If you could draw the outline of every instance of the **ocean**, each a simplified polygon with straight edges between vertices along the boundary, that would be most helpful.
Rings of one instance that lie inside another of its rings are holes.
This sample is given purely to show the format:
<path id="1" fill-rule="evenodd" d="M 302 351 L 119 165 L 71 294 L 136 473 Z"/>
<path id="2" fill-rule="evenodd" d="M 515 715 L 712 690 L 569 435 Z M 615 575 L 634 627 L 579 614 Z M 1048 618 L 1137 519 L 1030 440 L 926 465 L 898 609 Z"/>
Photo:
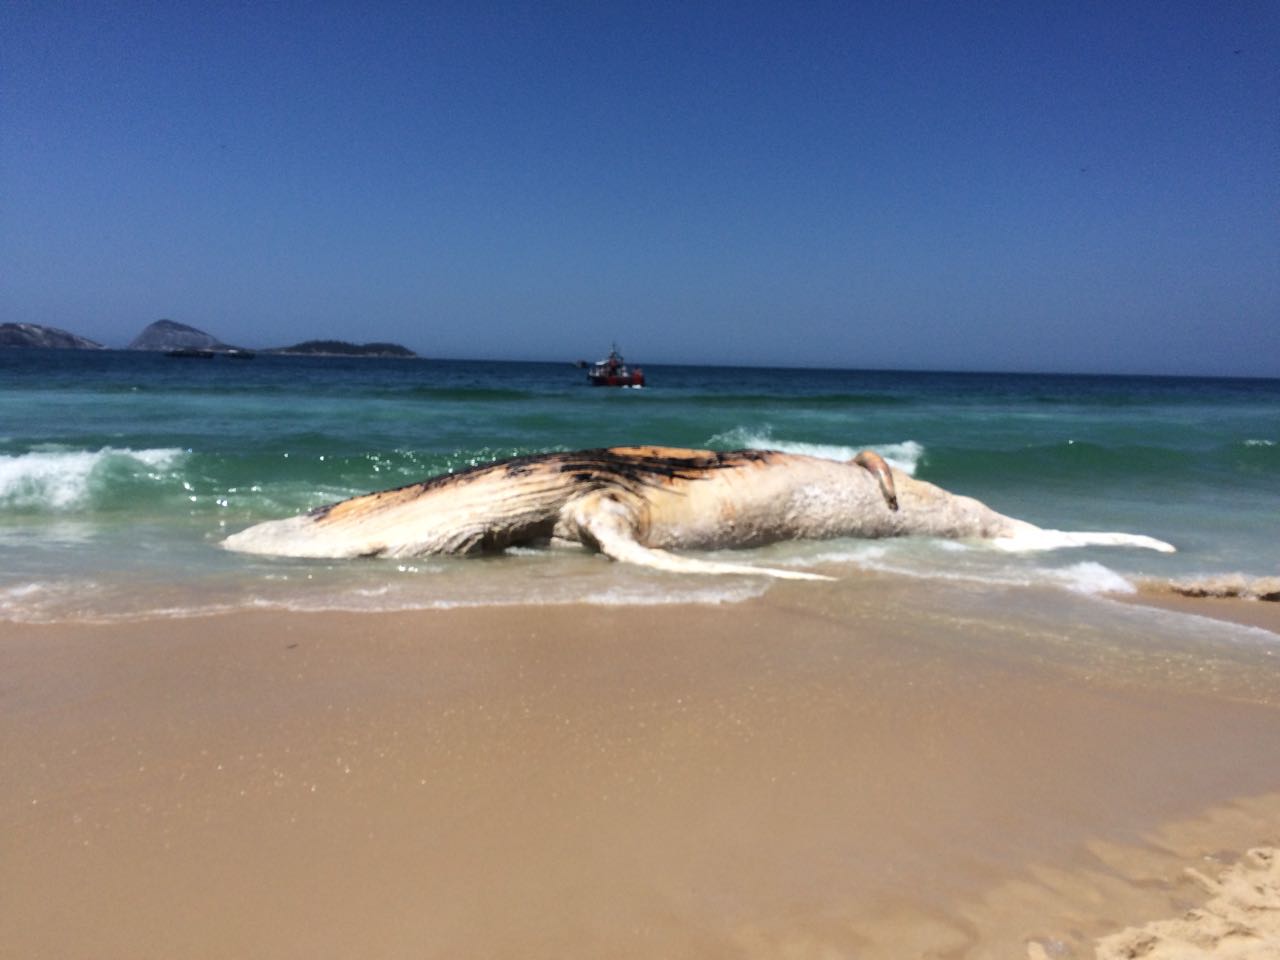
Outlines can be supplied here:
<path id="1" fill-rule="evenodd" d="M 1280 575 L 1280 380 L 783 369 L 648 365 L 645 389 L 594 388 L 573 364 L 258 355 L 254 360 L 182 359 L 146 352 L 0 350 L 0 618 L 33 623 L 192 615 L 248 608 L 304 610 L 404 610 L 476 605 L 730 603 L 762 595 L 773 586 L 767 578 L 676 576 L 620 564 L 580 551 L 515 550 L 497 558 L 341 561 L 289 560 L 238 555 L 218 547 L 224 537 L 254 523 L 500 458 L 535 452 L 646 443 L 716 449 L 767 448 L 845 459 L 870 446 L 901 469 L 1045 528 L 1138 532 L 1175 544 L 1174 555 L 1126 548 L 1088 548 L 1011 555 L 982 544 L 912 540 L 787 543 L 741 553 L 737 560 L 820 571 L 845 580 L 872 573 L 917 586 L 1042 596 L 1123 593 L 1144 580 Z"/>

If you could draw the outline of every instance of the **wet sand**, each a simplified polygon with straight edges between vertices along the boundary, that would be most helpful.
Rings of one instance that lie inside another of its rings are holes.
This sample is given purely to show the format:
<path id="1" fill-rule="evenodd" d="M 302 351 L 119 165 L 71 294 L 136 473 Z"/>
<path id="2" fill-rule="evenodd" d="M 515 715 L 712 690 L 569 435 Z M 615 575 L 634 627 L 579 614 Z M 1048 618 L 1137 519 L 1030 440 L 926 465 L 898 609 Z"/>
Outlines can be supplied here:
<path id="1" fill-rule="evenodd" d="M 1280 669 L 1264 650 L 1212 683 L 1144 672 L 1139 679 L 1021 652 L 1023 643 L 872 582 L 861 599 L 787 583 L 748 603 L 724 606 L 491 608 L 392 614 L 247 613 L 195 619 L 90 625 L 0 625 L 0 956 L 32 958 L 239 957 L 1089 957 L 1096 938 L 1187 910 L 1207 896 L 1183 871 L 1193 864 L 1212 877 L 1254 847 L 1280 845 Z"/>
<path id="2" fill-rule="evenodd" d="M 1179 613 L 1203 617 L 1260 628 L 1280 635 L 1280 602 L 1228 597 L 1189 597 L 1163 590 L 1145 589 L 1129 595 L 1118 595 L 1116 599 L 1135 604 L 1152 606 Z"/>

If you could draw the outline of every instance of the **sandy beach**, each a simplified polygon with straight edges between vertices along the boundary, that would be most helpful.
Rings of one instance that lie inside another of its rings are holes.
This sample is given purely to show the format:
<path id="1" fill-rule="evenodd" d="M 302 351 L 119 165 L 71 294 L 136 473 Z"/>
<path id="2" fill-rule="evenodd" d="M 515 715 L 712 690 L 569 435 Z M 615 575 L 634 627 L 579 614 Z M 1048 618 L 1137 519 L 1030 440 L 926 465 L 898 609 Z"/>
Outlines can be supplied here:
<path id="1" fill-rule="evenodd" d="M 376 614 L 258 613 L 106 624 L 0 625 L 0 884 L 0 955 L 26 958 L 607 957 L 1092 957 L 1099 938 L 1187 912 L 1212 898 L 1187 867 L 1210 879 L 1246 860 L 1246 850 L 1280 846 L 1280 670 L 1266 644 L 1243 644 L 1210 670 L 1101 670 L 1092 655 L 1048 656 L 968 623 L 953 603 L 923 604 L 891 582 L 870 581 L 839 593 L 787 583 L 750 602 L 720 606 L 483 608 Z M 1234 937 L 1255 957 L 1280 955 L 1265 932 Z M 1280 634 L 1277 605 L 1251 604 L 1250 617 Z M 1216 601 L 1177 600 L 1198 615 L 1217 616 Z"/>

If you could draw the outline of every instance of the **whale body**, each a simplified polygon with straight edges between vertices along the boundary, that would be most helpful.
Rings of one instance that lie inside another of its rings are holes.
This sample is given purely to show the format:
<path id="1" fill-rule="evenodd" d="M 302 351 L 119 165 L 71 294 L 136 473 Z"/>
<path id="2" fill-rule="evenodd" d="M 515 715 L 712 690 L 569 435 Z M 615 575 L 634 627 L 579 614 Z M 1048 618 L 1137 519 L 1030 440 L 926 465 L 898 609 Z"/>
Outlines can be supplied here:
<path id="1" fill-rule="evenodd" d="M 298 516 L 260 523 L 223 540 L 225 548 L 253 554 L 320 558 L 399 557 L 500 552 L 508 547 L 563 542 L 577 543 L 622 561 L 681 572 L 755 574 L 794 579 L 828 579 L 815 574 L 687 557 L 671 551 L 755 547 L 786 540 L 849 537 L 876 538 L 910 536 L 986 540 L 1003 549 L 1047 549 L 1064 546 L 1113 545 L 1172 551 L 1173 546 L 1146 536 L 1124 533 L 1051 531 L 999 513 L 973 498 L 955 494 L 891 468 L 872 450 L 844 462 L 769 450 L 714 451 L 648 446 L 536 454 L 512 458 L 327 505 Z"/>

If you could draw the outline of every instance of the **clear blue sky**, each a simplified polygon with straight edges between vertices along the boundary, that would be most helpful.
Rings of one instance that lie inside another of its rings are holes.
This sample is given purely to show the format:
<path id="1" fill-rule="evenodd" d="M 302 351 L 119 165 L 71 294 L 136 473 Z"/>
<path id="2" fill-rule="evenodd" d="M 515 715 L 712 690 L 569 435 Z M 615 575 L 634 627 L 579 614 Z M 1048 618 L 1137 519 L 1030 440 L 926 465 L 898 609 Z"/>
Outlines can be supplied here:
<path id="1" fill-rule="evenodd" d="M 161 316 L 191 324 L 232 343 L 263 347 L 314 337 L 398 341 L 427 356 L 565 360 L 598 356 L 617 338 L 630 360 L 903 368 L 1195 373 L 1280 376 L 1280 2 L 1192 2 L 482 3 L 57 3 L 9 0 L 0 16 L 0 321 L 48 323 L 119 347 Z"/>

